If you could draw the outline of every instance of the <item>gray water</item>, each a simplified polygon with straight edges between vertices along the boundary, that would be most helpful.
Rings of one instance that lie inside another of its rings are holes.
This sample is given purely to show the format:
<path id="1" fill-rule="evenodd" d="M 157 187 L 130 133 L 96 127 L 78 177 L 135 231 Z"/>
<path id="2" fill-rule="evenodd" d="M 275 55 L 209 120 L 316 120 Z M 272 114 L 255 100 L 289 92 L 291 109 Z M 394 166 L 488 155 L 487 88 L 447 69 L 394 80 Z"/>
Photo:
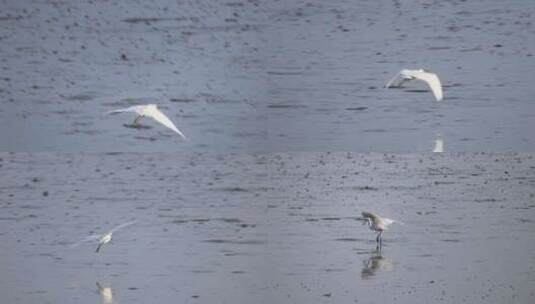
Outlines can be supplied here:
<path id="1" fill-rule="evenodd" d="M 0 0 L 0 303 L 531 303 L 535 303 L 535 102 L 531 73 L 535 70 L 534 1 L 313 1 L 173 1 L 35 1 Z M 422 83 L 411 83 L 402 89 L 383 89 L 383 85 L 402 68 L 423 68 L 437 73 L 443 82 L 445 101 L 437 102 Z M 133 114 L 105 115 L 110 110 L 143 103 L 156 103 L 191 140 L 185 141 L 148 118 L 142 121 L 143 128 L 132 128 Z M 376 249 L 375 234 L 357 219 L 365 209 L 402 222 L 385 232 L 382 250 Z M 115 233 L 112 241 L 95 254 L 96 242 L 72 246 L 90 234 L 100 234 L 131 219 L 138 223 Z M 444 154 L 428 154 L 443 145 Z"/>
<path id="2" fill-rule="evenodd" d="M 1 154 L 0 242 L 3 248 L 0 263 L 0 295 L 4 303 L 197 303 L 533 303 L 535 299 L 535 190 L 535 161 L 533 155 L 515 154 L 403 155 L 319 153 L 209 155 L 131 154 L 19 154 Z M 382 215 L 403 221 L 384 233 L 384 243 L 381 253 L 376 251 L 375 234 L 357 220 L 361 210 L 380 210 Z M 72 248 L 68 246 L 93 233 L 101 233 L 134 218 L 139 223 L 114 233 L 114 239 L 96 255 L 96 242 Z M 108 301 L 98 293 L 97 282 L 104 288 L 111 288 L 112 300 Z"/>
<path id="3" fill-rule="evenodd" d="M 344 150 L 348 151 L 431 152 L 436 140 L 443 140 L 445 151 L 535 151 L 533 132 L 535 128 L 535 86 L 531 85 L 535 48 L 533 18 L 535 4 L 531 1 L 239 1 L 64 1 L 3 1 L 0 5 L 0 101 L 0 151 L 126 151 L 149 152 L 178 151 L 249 152 Z M 131 115 L 105 116 L 106 111 L 130 105 L 150 102 L 159 104 L 191 141 L 182 143 L 174 134 L 149 120 L 144 123 L 151 128 L 137 130 L 123 127 L 134 119 Z M 414 83 L 404 89 L 383 90 L 383 85 L 402 68 L 425 68 L 438 74 L 444 83 L 445 101 L 438 103 L 422 84 Z"/>

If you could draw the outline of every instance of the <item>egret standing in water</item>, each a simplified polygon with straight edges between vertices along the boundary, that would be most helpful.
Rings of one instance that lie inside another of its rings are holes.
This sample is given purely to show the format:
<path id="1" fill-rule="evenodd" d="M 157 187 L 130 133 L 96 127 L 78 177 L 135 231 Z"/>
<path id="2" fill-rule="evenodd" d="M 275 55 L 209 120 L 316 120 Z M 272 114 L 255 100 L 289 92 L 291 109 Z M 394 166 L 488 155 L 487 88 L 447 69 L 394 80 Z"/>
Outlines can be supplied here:
<path id="1" fill-rule="evenodd" d="M 427 83 L 437 101 L 441 101 L 443 99 L 443 95 L 442 86 L 440 80 L 436 74 L 428 72 L 422 69 L 415 70 L 403 69 L 385 85 L 386 88 L 395 87 L 401 87 L 403 83 L 415 79 L 423 81 Z"/>
<path id="2" fill-rule="evenodd" d="M 387 230 L 390 225 L 395 222 L 398 222 L 391 219 L 383 217 L 380 217 L 379 215 L 369 212 L 363 211 L 362 214 L 362 219 L 366 221 L 367 221 L 369 228 L 373 231 L 378 232 L 378 234 L 376 240 L 378 244 L 380 248 L 382 244 L 382 236 L 383 232 Z"/>
<path id="3" fill-rule="evenodd" d="M 155 104 L 149 104 L 145 105 L 141 105 L 133 106 L 127 108 L 114 110 L 106 113 L 109 114 L 114 114 L 126 112 L 133 112 L 138 114 L 133 123 L 133 125 L 137 125 L 139 121 L 144 117 L 150 117 L 167 127 L 175 132 L 184 139 L 186 139 L 185 135 L 180 131 L 168 117 L 159 110 Z"/>

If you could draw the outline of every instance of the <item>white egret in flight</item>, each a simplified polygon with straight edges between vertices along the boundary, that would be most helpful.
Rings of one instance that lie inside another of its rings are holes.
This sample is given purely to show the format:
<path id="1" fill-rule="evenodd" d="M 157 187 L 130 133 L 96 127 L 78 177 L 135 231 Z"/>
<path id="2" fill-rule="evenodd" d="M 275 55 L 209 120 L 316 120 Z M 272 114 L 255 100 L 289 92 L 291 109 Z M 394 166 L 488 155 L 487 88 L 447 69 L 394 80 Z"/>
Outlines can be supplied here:
<path id="1" fill-rule="evenodd" d="M 385 85 L 386 88 L 395 87 L 401 87 L 404 82 L 415 79 L 423 81 L 427 83 L 437 101 L 441 101 L 443 99 L 443 95 L 442 86 L 440 80 L 436 74 L 428 72 L 422 69 L 415 70 L 403 69 Z"/>
<path id="2" fill-rule="evenodd" d="M 133 123 L 135 125 L 144 117 L 150 117 L 172 130 L 182 137 L 183 139 L 187 139 L 184 135 L 174 124 L 169 118 L 158 109 L 156 104 L 149 104 L 145 105 L 141 105 L 133 106 L 127 108 L 115 110 L 107 112 L 107 114 L 115 114 L 125 112 L 133 112 L 138 114 Z"/>
<path id="3" fill-rule="evenodd" d="M 112 240 L 113 233 L 119 230 L 136 223 L 138 221 L 131 221 L 124 223 L 115 227 L 109 231 L 103 234 L 99 235 L 93 234 L 95 235 L 90 235 L 85 238 L 79 242 L 71 246 L 74 247 L 78 246 L 83 243 L 90 242 L 92 242 L 98 240 L 98 247 L 97 247 L 95 252 L 99 252 L 102 246 L 108 243 Z"/>

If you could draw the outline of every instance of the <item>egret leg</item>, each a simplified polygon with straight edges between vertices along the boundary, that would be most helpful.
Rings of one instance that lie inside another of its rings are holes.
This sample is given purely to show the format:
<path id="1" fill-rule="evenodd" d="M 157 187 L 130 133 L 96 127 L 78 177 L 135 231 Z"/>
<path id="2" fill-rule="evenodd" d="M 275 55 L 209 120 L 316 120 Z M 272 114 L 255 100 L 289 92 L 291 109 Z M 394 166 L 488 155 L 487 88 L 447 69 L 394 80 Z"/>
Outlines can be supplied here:
<path id="1" fill-rule="evenodd" d="M 133 123 L 133 125 L 137 126 L 139 122 L 143 116 L 139 115 L 135 118 L 135 119 Z"/>
<path id="2" fill-rule="evenodd" d="M 379 252 L 379 254 L 382 250 L 382 235 L 383 231 L 380 231 L 377 237 L 377 248 Z"/>
<path id="3" fill-rule="evenodd" d="M 376 241 L 380 244 L 382 245 L 382 235 L 383 231 L 380 231 L 378 235 L 377 236 Z"/>

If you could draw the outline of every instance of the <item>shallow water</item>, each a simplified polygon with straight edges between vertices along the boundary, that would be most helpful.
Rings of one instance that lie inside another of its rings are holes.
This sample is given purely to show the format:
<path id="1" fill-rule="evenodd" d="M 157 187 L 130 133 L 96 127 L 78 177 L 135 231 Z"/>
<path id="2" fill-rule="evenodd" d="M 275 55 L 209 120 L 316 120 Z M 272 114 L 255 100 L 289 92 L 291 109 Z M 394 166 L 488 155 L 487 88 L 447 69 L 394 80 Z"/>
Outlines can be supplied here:
<path id="1" fill-rule="evenodd" d="M 51 154 L 2 153 L 0 157 L 0 210 L 0 242 L 3 248 L 0 263 L 0 293 L 5 303 L 148 303 L 348 303 L 432 303 L 442 301 L 449 303 L 534 303 L 535 263 L 535 162 L 532 154 L 483 154 L 399 155 L 336 153 L 303 153 L 215 155 L 209 154 Z M 372 210 L 403 222 L 386 231 L 381 255 L 375 251 L 375 235 L 355 219 L 362 210 Z M 71 249 L 69 245 L 92 233 L 98 233 L 135 218 L 139 223 L 115 233 L 113 241 L 96 254 L 96 244 L 86 244 Z"/>
<path id="2" fill-rule="evenodd" d="M 157 151 L 264 152 L 348 150 L 352 151 L 431 152 L 437 141 L 443 141 L 445 151 L 535 151 L 533 132 L 535 128 L 535 87 L 530 83 L 535 66 L 532 16 L 535 12 L 535 3 L 528 1 L 507 2 L 490 0 L 475 3 L 467 1 L 236 1 L 229 2 L 199 1 L 112 1 L 104 2 L 18 1 L 4 0 L 0 5 L 0 52 L 2 76 L 0 80 L 0 151 Z M 183 143 L 170 132 L 150 121 L 145 122 L 150 128 L 136 130 L 122 126 L 134 119 L 130 116 L 105 116 L 105 112 L 119 107 L 148 102 L 158 103 L 192 141 Z M 413 84 L 404 89 L 385 90 L 381 87 L 401 68 L 426 68 L 439 74 L 445 87 L 445 101 L 437 104 L 421 84 Z"/>

